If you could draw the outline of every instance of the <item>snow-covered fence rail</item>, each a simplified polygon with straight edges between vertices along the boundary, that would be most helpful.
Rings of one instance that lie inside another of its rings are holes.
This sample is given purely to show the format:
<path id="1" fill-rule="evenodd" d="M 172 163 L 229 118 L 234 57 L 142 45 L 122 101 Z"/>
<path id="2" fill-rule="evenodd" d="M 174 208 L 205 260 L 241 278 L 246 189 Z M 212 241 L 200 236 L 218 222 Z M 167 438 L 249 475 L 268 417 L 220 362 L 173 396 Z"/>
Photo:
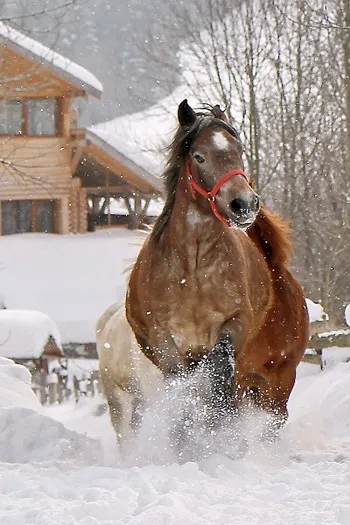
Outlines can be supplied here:
<path id="1" fill-rule="evenodd" d="M 320 365 L 321 368 L 323 368 L 323 363 L 322 354 L 324 349 L 341 348 L 350 348 L 350 329 L 346 329 L 344 330 L 340 330 L 313 334 L 310 339 L 308 344 L 308 348 L 302 361 Z"/>
<path id="2" fill-rule="evenodd" d="M 309 340 L 308 347 L 313 349 L 317 352 L 321 352 L 324 348 L 337 347 L 350 347 L 350 329 L 346 329 L 344 330 L 333 331 L 327 332 L 314 334 Z"/>

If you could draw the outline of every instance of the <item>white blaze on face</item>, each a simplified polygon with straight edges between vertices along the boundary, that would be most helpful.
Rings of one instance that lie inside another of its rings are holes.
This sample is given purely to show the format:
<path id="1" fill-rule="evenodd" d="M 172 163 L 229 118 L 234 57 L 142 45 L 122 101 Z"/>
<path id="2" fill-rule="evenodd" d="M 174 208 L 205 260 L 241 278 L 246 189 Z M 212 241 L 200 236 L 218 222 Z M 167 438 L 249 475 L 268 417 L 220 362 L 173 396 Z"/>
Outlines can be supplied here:
<path id="1" fill-rule="evenodd" d="M 225 150 L 229 147 L 230 143 L 223 131 L 216 131 L 213 135 L 212 139 L 213 141 L 214 146 L 221 150 Z"/>

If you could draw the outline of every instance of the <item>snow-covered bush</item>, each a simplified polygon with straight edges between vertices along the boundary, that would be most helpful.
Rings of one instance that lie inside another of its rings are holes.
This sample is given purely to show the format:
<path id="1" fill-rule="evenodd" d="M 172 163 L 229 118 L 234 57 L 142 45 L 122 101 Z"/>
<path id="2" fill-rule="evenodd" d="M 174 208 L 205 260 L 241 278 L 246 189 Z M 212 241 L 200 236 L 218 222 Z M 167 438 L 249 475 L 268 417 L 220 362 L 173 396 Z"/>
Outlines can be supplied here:
<path id="1" fill-rule="evenodd" d="M 30 373 L 24 366 L 16 364 L 10 359 L 0 358 L 0 461 L 13 462 L 47 461 L 69 459 L 88 460 L 89 464 L 101 460 L 101 450 L 98 442 L 85 436 L 69 430 L 60 423 L 46 416 L 39 401 L 33 392 L 30 385 L 31 379 Z"/>
<path id="2" fill-rule="evenodd" d="M 323 307 L 320 303 L 315 303 L 311 300 L 307 298 L 306 303 L 309 315 L 310 322 L 312 323 L 316 322 L 320 322 L 329 320 L 329 318 Z"/>
<path id="3" fill-rule="evenodd" d="M 345 320 L 348 326 L 350 327 L 350 303 L 345 309 Z"/>

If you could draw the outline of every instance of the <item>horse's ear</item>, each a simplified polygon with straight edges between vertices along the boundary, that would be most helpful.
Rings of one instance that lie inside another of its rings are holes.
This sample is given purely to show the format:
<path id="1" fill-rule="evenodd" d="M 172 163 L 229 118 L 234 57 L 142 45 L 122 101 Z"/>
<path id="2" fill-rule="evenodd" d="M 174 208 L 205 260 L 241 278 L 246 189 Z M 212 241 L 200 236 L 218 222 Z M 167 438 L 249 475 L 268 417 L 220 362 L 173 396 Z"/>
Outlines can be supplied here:
<path id="1" fill-rule="evenodd" d="M 229 124 L 229 120 L 225 112 L 221 109 L 219 104 L 218 104 L 214 106 L 213 111 L 214 116 L 219 119 Z"/>
<path id="2" fill-rule="evenodd" d="M 183 126 L 190 125 L 194 123 L 196 119 L 196 114 L 194 110 L 192 109 L 188 103 L 187 99 L 184 99 L 180 104 L 178 108 L 178 119 L 181 126 Z"/>

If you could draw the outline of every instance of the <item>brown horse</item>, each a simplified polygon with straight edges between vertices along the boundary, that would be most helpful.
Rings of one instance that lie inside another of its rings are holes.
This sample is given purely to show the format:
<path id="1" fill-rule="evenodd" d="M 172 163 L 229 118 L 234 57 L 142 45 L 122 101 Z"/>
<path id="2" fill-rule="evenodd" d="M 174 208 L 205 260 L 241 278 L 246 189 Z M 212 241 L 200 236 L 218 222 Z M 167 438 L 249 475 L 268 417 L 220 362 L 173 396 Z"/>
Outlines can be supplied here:
<path id="1" fill-rule="evenodd" d="M 243 149 L 238 135 L 218 106 L 210 107 L 197 114 L 184 99 L 178 109 L 179 127 L 171 146 L 169 160 L 164 176 L 167 192 L 166 204 L 153 229 L 143 245 L 131 274 L 126 300 L 126 316 L 142 351 L 167 377 L 192 370 L 204 357 L 219 364 L 219 353 L 228 348 L 235 362 L 235 373 L 230 387 L 238 410 L 245 396 L 251 395 L 259 406 L 275 416 L 274 427 L 279 428 L 287 418 L 287 402 L 295 381 L 296 368 L 303 355 L 309 335 L 308 315 L 301 287 L 288 270 L 288 261 L 291 249 L 287 226 L 276 216 L 259 203 L 259 197 L 252 188 L 248 175 L 244 172 L 242 159 Z"/>

